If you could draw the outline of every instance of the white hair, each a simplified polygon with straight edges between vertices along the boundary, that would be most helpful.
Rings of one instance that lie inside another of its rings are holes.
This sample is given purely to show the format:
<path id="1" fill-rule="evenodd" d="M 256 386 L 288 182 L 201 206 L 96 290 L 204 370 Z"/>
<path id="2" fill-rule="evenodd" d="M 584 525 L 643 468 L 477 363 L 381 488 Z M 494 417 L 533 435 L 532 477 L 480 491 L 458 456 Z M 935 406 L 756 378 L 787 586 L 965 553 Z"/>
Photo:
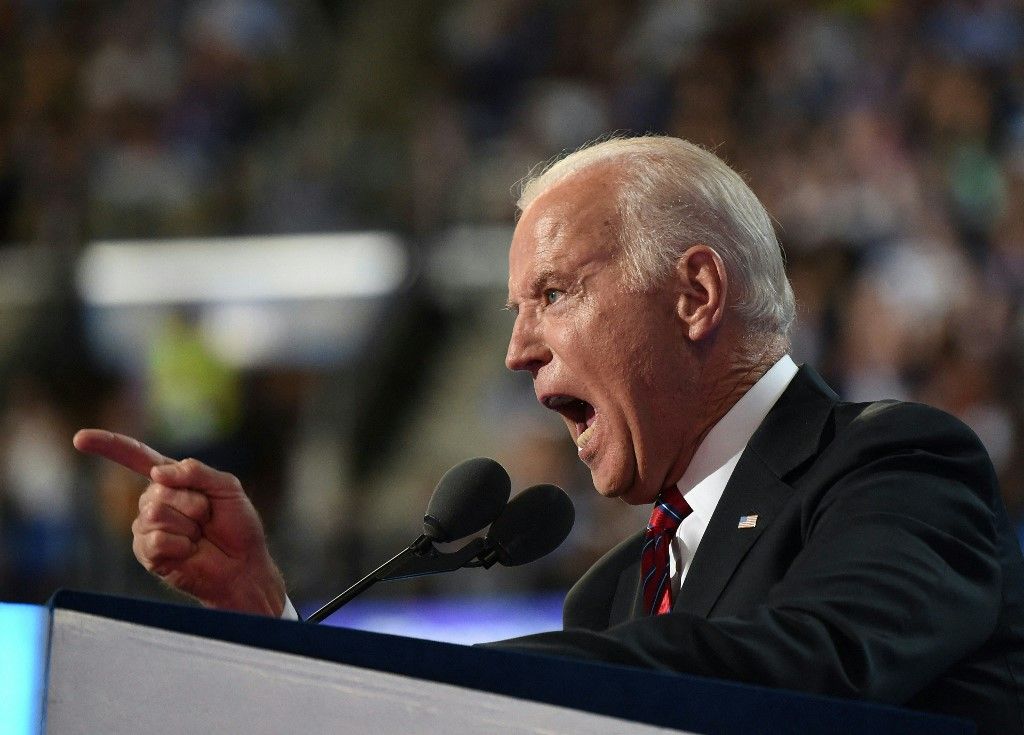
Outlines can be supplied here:
<path id="1" fill-rule="evenodd" d="M 609 139 L 583 148 L 547 166 L 542 172 L 524 181 L 517 206 L 521 211 L 548 189 L 572 175 L 594 165 L 609 162 L 620 163 L 617 199 L 621 225 L 619 237 L 624 250 L 627 285 L 641 291 L 655 286 L 673 273 L 678 260 L 690 246 L 701 243 L 711 247 L 722 258 L 733 294 L 733 307 L 750 331 L 786 337 L 795 317 L 795 299 L 785 271 L 782 251 L 766 210 L 741 177 L 713 153 L 681 139 L 659 136 Z"/>

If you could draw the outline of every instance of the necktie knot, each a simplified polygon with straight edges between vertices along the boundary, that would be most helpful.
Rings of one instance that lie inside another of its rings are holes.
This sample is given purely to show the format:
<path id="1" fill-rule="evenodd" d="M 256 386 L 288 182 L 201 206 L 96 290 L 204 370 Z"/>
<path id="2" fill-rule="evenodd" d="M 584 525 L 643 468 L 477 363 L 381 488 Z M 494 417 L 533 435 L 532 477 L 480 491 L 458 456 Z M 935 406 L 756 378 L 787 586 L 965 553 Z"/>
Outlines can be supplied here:
<path id="1" fill-rule="evenodd" d="M 646 531 L 641 561 L 641 576 L 645 608 L 648 614 L 661 614 L 671 610 L 672 602 L 672 594 L 668 571 L 669 567 L 669 545 L 681 522 L 692 510 L 677 488 L 673 486 L 662 491 L 655 502 Z"/>
<path id="2" fill-rule="evenodd" d="M 692 511 L 690 507 L 678 489 L 674 486 L 662 491 L 656 500 L 647 527 L 647 536 L 662 535 L 674 535 L 683 519 Z"/>

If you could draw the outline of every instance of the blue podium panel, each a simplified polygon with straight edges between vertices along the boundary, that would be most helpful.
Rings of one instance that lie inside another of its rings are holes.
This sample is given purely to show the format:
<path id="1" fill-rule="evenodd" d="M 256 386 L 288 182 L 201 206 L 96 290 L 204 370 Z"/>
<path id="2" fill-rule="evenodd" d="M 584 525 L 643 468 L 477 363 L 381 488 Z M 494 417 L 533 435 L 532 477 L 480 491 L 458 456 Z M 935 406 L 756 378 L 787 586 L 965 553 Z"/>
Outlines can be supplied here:
<path id="1" fill-rule="evenodd" d="M 44 673 L 49 613 L 45 608 L 31 605 L 0 603 L 0 735 L 33 735 L 38 732 L 44 693 Z"/>
<path id="2" fill-rule="evenodd" d="M 262 692 L 289 691 L 293 695 L 306 690 L 266 687 L 273 675 L 288 679 L 284 684 L 316 681 L 297 661 L 308 660 L 320 677 L 332 677 L 332 662 L 343 675 L 316 700 L 328 709 L 337 705 L 322 698 L 351 695 L 353 711 L 373 697 L 392 715 L 415 707 L 440 721 L 406 720 L 423 725 L 414 731 L 442 731 L 444 722 L 454 719 L 469 733 L 466 723 L 495 720 L 518 726 L 517 713 L 529 710 L 544 722 L 550 713 L 538 704 L 562 709 L 568 721 L 573 713 L 596 715 L 595 726 L 607 727 L 606 717 L 644 732 L 659 728 L 696 733 L 810 733 L 891 735 L 965 735 L 975 730 L 970 723 L 880 705 L 836 699 L 702 678 L 515 652 L 492 650 L 158 603 L 62 591 L 50 602 L 55 621 L 79 616 L 79 621 L 63 628 L 69 635 L 52 634 L 51 649 L 77 639 L 89 650 L 59 661 L 51 650 L 51 690 L 58 672 L 88 669 L 89 656 L 102 656 L 105 647 L 135 645 L 125 663 L 132 666 L 145 654 L 146 630 L 154 641 L 153 655 L 177 646 L 187 656 L 174 662 L 183 680 L 176 683 L 173 677 L 160 685 L 176 696 L 175 687 L 195 687 L 186 672 L 200 669 L 205 653 L 201 640 L 210 640 L 206 648 L 220 650 L 215 642 L 237 644 L 269 658 L 264 670 L 248 659 L 233 670 L 251 672 L 251 686 Z M 108 633 L 102 642 L 90 627 L 103 620 L 132 625 Z M 244 658 L 236 647 L 235 652 L 212 654 L 206 659 L 211 665 Z M 159 639 L 164 632 L 189 635 L 201 644 Z M 356 692 L 357 670 L 365 670 L 371 691 Z M 269 656 L 273 652 L 294 656 L 283 663 Z M 423 691 L 435 692 L 438 705 Z M 244 700 L 244 686 L 239 685 L 238 698 Z M 76 692 L 64 689 L 66 701 Z M 198 657 L 190 668 L 187 655 Z M 230 695 L 221 704 L 230 709 Z M 214 707 L 208 716 L 221 717 Z M 462 716 L 471 710 L 476 720 Z M 110 706 L 122 705 L 112 696 Z M 168 675 L 165 668 L 152 675 Z"/>

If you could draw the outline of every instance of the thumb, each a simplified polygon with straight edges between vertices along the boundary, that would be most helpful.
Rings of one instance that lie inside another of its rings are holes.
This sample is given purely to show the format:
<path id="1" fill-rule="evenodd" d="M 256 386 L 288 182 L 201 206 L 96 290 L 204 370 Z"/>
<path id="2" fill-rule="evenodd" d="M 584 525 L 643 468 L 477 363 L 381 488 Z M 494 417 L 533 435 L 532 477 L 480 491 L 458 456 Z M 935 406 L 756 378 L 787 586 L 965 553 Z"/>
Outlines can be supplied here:
<path id="1" fill-rule="evenodd" d="M 150 477 L 153 481 L 170 487 L 185 488 L 200 492 L 212 499 L 224 499 L 244 496 L 244 491 L 239 480 L 232 474 L 214 469 L 195 459 L 190 458 L 177 462 L 154 466 L 150 472 Z"/>

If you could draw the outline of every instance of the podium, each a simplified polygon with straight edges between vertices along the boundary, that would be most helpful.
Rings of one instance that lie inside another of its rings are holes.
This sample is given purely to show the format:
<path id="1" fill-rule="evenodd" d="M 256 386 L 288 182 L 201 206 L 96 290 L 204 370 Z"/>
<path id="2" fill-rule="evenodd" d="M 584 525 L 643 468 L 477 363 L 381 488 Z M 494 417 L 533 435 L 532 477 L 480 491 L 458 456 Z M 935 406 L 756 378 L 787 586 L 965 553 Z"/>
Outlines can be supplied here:
<path id="1" fill-rule="evenodd" d="M 20 715 L 25 721 L 1 732 L 76 733 L 384 733 L 624 733 L 842 733 L 957 735 L 974 732 L 972 723 L 890 707 L 702 678 L 508 651 L 464 646 L 80 592 L 60 591 L 46 608 L 0 604 L 0 640 L 37 641 L 38 645 L 22 659 L 8 657 L 5 688 L 0 720 Z M 28 702 L 10 702 L 14 690 Z"/>

